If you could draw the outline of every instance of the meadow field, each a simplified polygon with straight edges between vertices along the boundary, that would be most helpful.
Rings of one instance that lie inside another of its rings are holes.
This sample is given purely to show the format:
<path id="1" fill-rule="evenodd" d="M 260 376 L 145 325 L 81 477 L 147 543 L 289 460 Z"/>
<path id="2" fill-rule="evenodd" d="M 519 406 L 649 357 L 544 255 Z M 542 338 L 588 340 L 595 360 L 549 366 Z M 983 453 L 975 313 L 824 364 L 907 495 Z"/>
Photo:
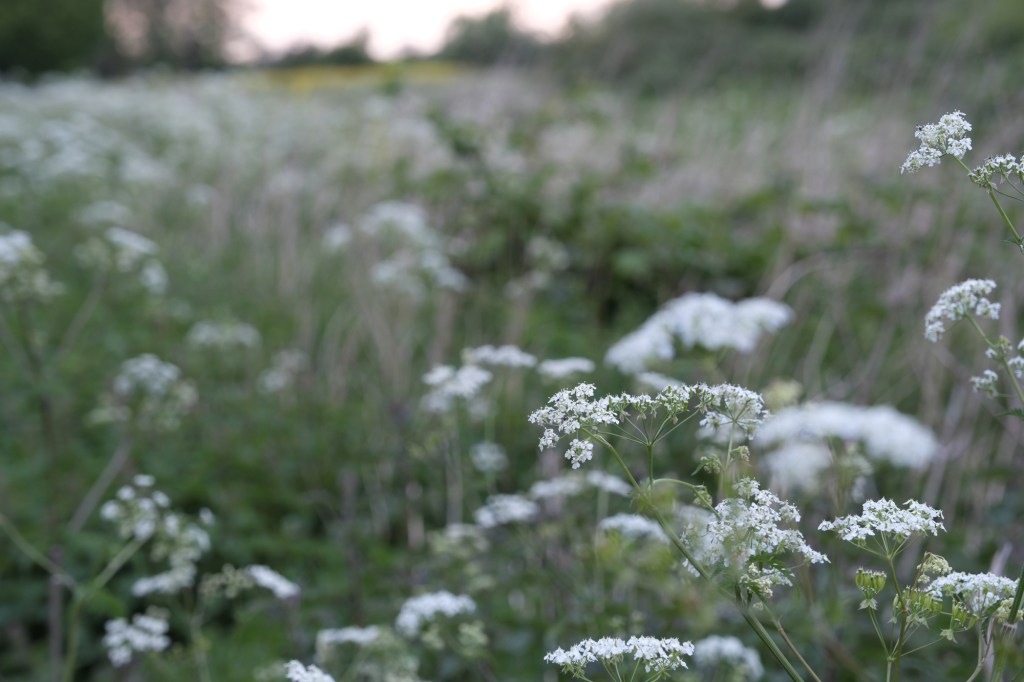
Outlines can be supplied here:
<path id="1" fill-rule="evenodd" d="M 1014 104 L 887 91 L 884 96 L 835 92 L 823 82 L 763 88 L 748 84 L 642 98 L 593 86 L 567 87 L 531 73 L 431 65 L 180 76 L 156 72 L 112 83 L 68 78 L 0 88 L 0 681 L 326 680 L 371 682 L 617 680 L 1024 680 L 1018 584 L 1024 562 L 1018 297 L 1023 244 L 1014 231 L 1024 166 L 1009 154 L 1020 153 L 1024 122 Z"/>

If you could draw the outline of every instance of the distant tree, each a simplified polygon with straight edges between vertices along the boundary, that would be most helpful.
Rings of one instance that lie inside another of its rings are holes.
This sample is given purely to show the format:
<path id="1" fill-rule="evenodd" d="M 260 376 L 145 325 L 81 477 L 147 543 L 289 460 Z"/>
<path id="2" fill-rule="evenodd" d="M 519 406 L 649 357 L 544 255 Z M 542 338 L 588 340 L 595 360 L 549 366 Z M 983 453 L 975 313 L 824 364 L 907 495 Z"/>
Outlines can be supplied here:
<path id="1" fill-rule="evenodd" d="M 103 0 L 1 0 L 0 5 L 0 72 L 34 74 L 50 71 L 82 69 L 94 66 L 100 55 L 105 41 Z"/>
<path id="2" fill-rule="evenodd" d="M 311 46 L 300 47 L 290 51 L 280 58 L 273 62 L 272 66 L 288 67 L 306 65 L 358 65 L 375 63 L 368 50 L 370 38 L 370 32 L 364 29 L 351 39 L 332 48 L 323 49 Z"/>
<path id="3" fill-rule="evenodd" d="M 536 37 L 518 26 L 511 10 L 506 7 L 494 10 L 481 16 L 459 16 L 449 25 L 445 42 L 439 54 L 442 58 L 474 64 L 489 65 L 500 63 L 522 64 L 534 60 L 539 52 L 540 44 Z"/>
<path id="4" fill-rule="evenodd" d="M 162 64 L 191 70 L 220 65 L 225 61 L 227 47 L 235 35 L 241 10 L 240 0 L 107 0 L 106 13 L 107 23 L 117 48 L 134 63 L 143 65 Z"/>

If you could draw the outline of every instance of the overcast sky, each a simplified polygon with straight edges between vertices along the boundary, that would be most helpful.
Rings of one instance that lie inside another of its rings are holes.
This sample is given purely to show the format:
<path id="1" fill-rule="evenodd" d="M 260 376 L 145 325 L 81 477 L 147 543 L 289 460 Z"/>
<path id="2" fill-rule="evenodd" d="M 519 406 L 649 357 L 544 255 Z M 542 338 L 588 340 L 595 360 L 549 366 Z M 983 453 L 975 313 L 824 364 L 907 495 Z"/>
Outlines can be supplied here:
<path id="1" fill-rule="evenodd" d="M 461 14 L 481 14 L 503 4 L 511 4 L 523 24 L 531 28 L 549 33 L 556 32 L 572 12 L 590 13 L 610 0 L 518 0 L 513 3 L 503 3 L 498 0 L 253 0 L 246 24 L 249 32 L 266 47 L 277 50 L 299 43 L 314 44 L 324 46 L 335 45 L 366 27 L 371 33 L 370 51 L 378 58 L 395 57 L 407 46 L 428 52 L 440 46 L 445 30 L 452 18 Z"/>

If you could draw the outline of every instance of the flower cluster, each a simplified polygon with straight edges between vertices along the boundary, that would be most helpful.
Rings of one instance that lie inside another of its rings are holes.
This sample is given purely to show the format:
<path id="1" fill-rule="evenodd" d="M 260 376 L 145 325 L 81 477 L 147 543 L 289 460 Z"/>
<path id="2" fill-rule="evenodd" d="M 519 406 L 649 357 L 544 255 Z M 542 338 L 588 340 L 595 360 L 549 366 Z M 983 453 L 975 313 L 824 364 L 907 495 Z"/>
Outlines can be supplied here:
<path id="1" fill-rule="evenodd" d="M 470 457 L 474 467 L 479 471 L 483 473 L 496 473 L 504 470 L 508 465 L 508 458 L 504 450 L 499 444 L 491 442 L 481 442 L 473 445 L 470 449 Z"/>
<path id="2" fill-rule="evenodd" d="M 999 319 L 1000 304 L 991 302 L 985 297 L 996 288 L 995 282 L 987 279 L 970 279 L 954 286 L 942 294 L 925 317 L 925 337 L 932 342 L 938 342 L 946 330 L 945 321 L 953 323 L 971 316 Z"/>
<path id="3" fill-rule="evenodd" d="M 942 512 L 922 503 L 912 500 L 905 501 L 903 510 L 893 501 L 884 498 L 880 500 L 869 500 L 864 503 L 862 515 L 851 515 L 830 521 L 822 521 L 818 530 L 834 532 L 845 541 L 864 547 L 868 537 L 883 536 L 886 547 L 895 547 L 906 541 L 915 535 L 938 535 L 938 531 L 945 531 L 943 524 L 936 519 L 942 518 Z"/>
<path id="4" fill-rule="evenodd" d="M 821 401 L 782 409 L 765 420 L 758 431 L 754 442 L 777 447 L 800 443 L 812 446 L 819 446 L 829 439 L 837 439 L 850 443 L 863 444 L 865 456 L 875 461 L 918 470 L 922 469 L 930 463 L 938 450 L 938 440 L 930 430 L 915 420 L 888 406 L 863 407 L 839 402 Z M 829 463 L 816 457 L 811 460 L 811 467 L 821 469 Z M 769 460 L 775 455 L 768 454 Z"/>
<path id="5" fill-rule="evenodd" d="M 810 548 L 799 529 L 783 528 L 781 524 L 797 524 L 801 517 L 796 507 L 780 499 L 768 490 L 762 490 L 755 480 L 746 477 L 737 483 L 736 490 L 738 497 L 722 500 L 715 508 L 715 514 L 708 522 L 701 560 L 712 565 L 730 567 L 740 573 L 740 582 L 755 590 L 764 598 L 769 598 L 775 585 L 791 585 L 791 572 L 776 565 L 784 554 L 796 554 L 806 563 L 827 563 L 829 557 Z"/>
<path id="6" fill-rule="evenodd" d="M 94 423 L 133 423 L 143 428 L 165 431 L 176 429 L 182 418 L 196 404 L 197 396 L 194 384 L 182 378 L 180 369 L 174 365 L 163 361 L 151 354 L 145 354 L 124 362 L 112 384 L 111 391 L 101 396 L 99 404 L 90 417 Z"/>
<path id="7" fill-rule="evenodd" d="M 285 669 L 285 674 L 291 682 L 335 682 L 333 677 L 314 665 L 305 666 L 298 661 L 293 660 L 286 664 Z"/>
<path id="8" fill-rule="evenodd" d="M 901 168 L 901 173 L 907 172 L 911 173 L 916 172 L 922 168 L 938 165 L 944 155 L 949 155 L 960 160 L 972 147 L 972 140 L 965 135 L 973 129 L 960 110 L 941 116 L 939 122 L 916 127 L 915 137 L 921 142 L 919 149 L 910 153 Z"/>
<path id="9" fill-rule="evenodd" d="M 622 496 L 628 496 L 632 491 L 632 487 L 625 481 L 613 475 L 600 471 L 588 471 L 585 476 L 576 471 L 551 479 L 538 481 L 532 485 L 528 493 L 529 497 L 535 500 L 570 497 L 582 493 L 589 487 L 596 488 L 611 494 Z"/>
<path id="10" fill-rule="evenodd" d="M 45 259 L 42 253 L 33 243 L 30 236 L 22 231 L 13 230 L 0 233 L 0 298 L 11 302 L 32 301 L 44 302 L 62 293 L 65 288 L 61 285 L 51 280 L 44 267 Z M 0 222 L 0 229 L 6 229 L 6 225 Z"/>
<path id="11" fill-rule="evenodd" d="M 662 639 L 643 636 L 635 636 L 625 641 L 618 638 L 605 637 L 597 640 L 587 639 L 575 644 L 569 650 L 558 649 L 545 655 L 544 660 L 562 667 L 564 672 L 583 678 L 585 669 L 590 664 L 599 662 L 607 666 L 614 666 L 622 662 L 629 656 L 648 673 L 654 673 L 659 676 L 665 675 L 672 670 L 688 667 L 682 657 L 694 654 L 694 645 L 689 642 L 680 643 L 675 637 Z"/>
<path id="12" fill-rule="evenodd" d="M 134 477 L 132 484 L 121 487 L 113 499 L 106 502 L 100 509 L 101 517 L 117 526 L 119 536 L 124 540 L 151 541 L 150 557 L 155 561 L 168 561 L 170 569 L 164 573 L 139 579 L 133 584 L 132 593 L 139 597 L 154 592 L 170 593 L 193 584 L 196 573 L 195 564 L 210 546 L 209 535 L 202 527 L 170 509 L 170 500 L 164 493 L 152 489 L 155 480 L 150 476 L 141 475 Z M 205 515 L 209 520 L 213 516 L 207 511 Z"/>
<path id="13" fill-rule="evenodd" d="M 446 365 L 436 366 L 423 376 L 423 382 L 433 389 L 423 397 L 423 406 L 426 411 L 434 413 L 448 412 L 459 401 L 469 404 L 477 397 L 483 387 L 490 382 L 493 376 L 489 371 L 468 363 L 458 368 Z"/>
<path id="14" fill-rule="evenodd" d="M 983 165 L 974 169 L 969 176 L 974 183 L 986 189 L 992 189 L 1003 179 L 1008 181 L 1012 179 L 1024 180 L 1024 159 L 1019 160 L 1014 155 L 1001 155 L 987 158 Z"/>
<path id="15" fill-rule="evenodd" d="M 537 363 L 537 358 L 513 345 L 505 345 L 498 347 L 491 345 L 485 345 L 475 348 L 471 348 L 463 350 L 463 362 L 467 364 L 514 368 L 533 368 Z"/>
<path id="16" fill-rule="evenodd" d="M 167 275 L 157 256 L 160 250 L 155 242 L 132 231 L 118 227 L 111 227 L 100 236 L 92 237 L 76 249 L 76 254 L 81 262 L 88 267 L 103 271 L 115 271 L 121 273 L 139 272 L 139 281 L 150 293 L 159 295 L 165 293 L 167 286 Z"/>
<path id="17" fill-rule="evenodd" d="M 759 656 L 756 650 L 746 647 L 739 638 L 728 636 L 710 636 L 694 644 L 693 660 L 697 667 L 709 675 L 720 669 L 730 671 L 731 675 L 726 679 L 734 679 L 738 682 L 759 680 L 765 672 Z"/>
<path id="18" fill-rule="evenodd" d="M 989 573 L 973 574 L 958 572 L 953 572 L 935 579 L 928 587 L 927 592 L 936 599 L 951 598 L 974 617 L 983 618 L 990 615 L 993 607 L 1006 605 L 1007 609 L 1002 619 L 1008 618 L 1009 603 L 1014 597 L 1017 587 L 1017 581 Z"/>
<path id="19" fill-rule="evenodd" d="M 557 380 L 566 378 L 578 374 L 588 374 L 594 372 L 595 366 L 593 361 L 585 358 L 575 357 L 560 359 L 550 359 L 542 361 L 538 364 L 537 369 L 542 378 L 549 380 Z"/>
<path id="20" fill-rule="evenodd" d="M 434 620 L 440 615 L 450 618 L 463 614 L 471 614 L 476 612 L 476 603 L 467 595 L 455 595 L 447 591 L 439 591 L 410 598 L 403 604 L 396 619 L 396 630 L 406 637 L 414 637 L 418 635 L 425 624 Z"/>
<path id="21" fill-rule="evenodd" d="M 783 304 L 763 298 L 754 298 L 734 303 L 711 293 L 689 293 L 669 302 L 638 329 L 614 344 L 606 354 L 605 362 L 628 374 L 634 374 L 644 371 L 651 360 L 671 360 L 674 356 L 676 339 L 685 349 L 702 348 L 709 350 L 732 349 L 745 353 L 752 351 L 764 333 L 774 333 L 792 320 L 792 310 Z"/>
<path id="22" fill-rule="evenodd" d="M 750 436 L 765 417 L 763 401 L 759 395 L 740 387 L 727 384 L 708 386 L 704 384 L 668 386 L 655 396 L 622 394 L 594 399 L 596 388 L 593 384 L 583 383 L 574 388 L 561 390 L 549 399 L 548 406 L 537 410 L 530 415 L 529 422 L 546 427 L 539 443 L 542 449 L 554 447 L 562 435 L 575 435 L 565 455 L 575 469 L 591 459 L 594 445 L 592 439 L 597 434 L 613 435 L 606 428 L 619 425 L 625 420 L 637 422 L 660 417 L 670 419 L 690 411 L 702 414 L 701 426 L 714 435 L 732 434 L 733 426 L 744 434 Z"/>
<path id="23" fill-rule="evenodd" d="M 533 520 L 539 512 L 537 504 L 530 500 L 518 495 L 501 494 L 489 497 L 485 506 L 478 509 L 474 512 L 474 520 L 479 527 L 486 529 L 513 523 L 524 523 Z"/>
<path id="24" fill-rule="evenodd" d="M 130 662 L 134 653 L 159 652 L 170 647 L 170 640 L 167 634 L 169 626 L 166 613 L 155 609 L 151 609 L 144 614 L 133 615 L 130 625 L 124 617 L 108 621 L 105 626 L 106 633 L 103 639 L 103 644 L 113 665 L 120 668 Z"/>
<path id="25" fill-rule="evenodd" d="M 286 390 L 293 386 L 301 373 L 308 368 L 309 362 L 305 353 L 296 349 L 286 349 L 275 354 L 269 367 L 260 376 L 258 382 L 261 392 L 269 394 L 275 394 Z"/>
<path id="26" fill-rule="evenodd" d="M 300 591 L 299 586 L 285 578 L 265 565 L 249 565 L 245 570 L 257 586 L 263 587 L 273 593 L 275 597 L 281 600 L 286 600 L 296 597 Z"/>
<path id="27" fill-rule="evenodd" d="M 618 514 L 602 519 L 598 525 L 599 529 L 605 532 L 614 532 L 629 540 L 652 540 L 660 543 L 669 544 L 669 539 L 661 526 L 654 520 L 635 514 Z"/>

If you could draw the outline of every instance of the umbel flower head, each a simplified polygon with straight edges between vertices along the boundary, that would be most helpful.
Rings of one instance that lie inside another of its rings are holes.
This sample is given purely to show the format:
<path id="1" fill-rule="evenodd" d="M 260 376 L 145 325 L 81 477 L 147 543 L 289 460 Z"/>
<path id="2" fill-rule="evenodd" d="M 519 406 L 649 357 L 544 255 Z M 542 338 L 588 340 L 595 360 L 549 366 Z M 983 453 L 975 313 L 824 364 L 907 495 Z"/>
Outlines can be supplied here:
<path id="1" fill-rule="evenodd" d="M 681 643 L 675 638 L 661 639 L 643 636 L 635 636 L 625 641 L 619 638 L 605 637 L 597 640 L 587 639 L 574 645 L 568 650 L 558 649 L 545 655 L 544 661 L 561 666 L 563 671 L 579 678 L 585 678 L 585 668 L 592 663 L 600 663 L 609 667 L 616 666 L 630 659 L 634 660 L 637 670 L 642 666 L 645 672 L 654 675 L 646 679 L 654 680 L 667 677 L 670 672 L 680 667 L 688 667 L 682 657 L 694 654 L 694 645 L 690 642 Z"/>
<path id="2" fill-rule="evenodd" d="M 738 482 L 736 488 L 738 497 L 722 500 L 715 508 L 715 516 L 709 520 L 699 559 L 712 566 L 731 568 L 739 573 L 739 583 L 766 599 L 771 597 L 774 587 L 781 585 L 791 585 L 791 570 L 782 563 L 786 555 L 797 555 L 804 563 L 828 563 L 828 556 L 809 547 L 800 530 L 783 526 L 799 523 L 801 517 L 796 507 L 780 499 L 768 490 L 762 490 L 756 480 L 745 478 Z"/>
<path id="3" fill-rule="evenodd" d="M 972 139 L 966 136 L 973 128 L 960 111 L 955 111 L 941 117 L 938 123 L 918 126 L 914 136 L 922 143 L 917 151 L 911 152 L 901 168 L 901 173 L 907 172 L 911 173 L 916 172 L 923 167 L 939 165 L 943 156 L 949 155 L 960 160 L 972 147 Z"/>
<path id="4" fill-rule="evenodd" d="M 935 579 L 928 587 L 928 593 L 933 597 L 940 600 L 950 596 L 954 602 L 974 617 L 981 618 L 993 615 L 1005 621 L 1009 614 L 1009 607 L 1017 589 L 1017 581 L 989 573 L 973 574 L 958 572 L 953 572 Z"/>
<path id="5" fill-rule="evenodd" d="M 868 538 L 875 538 L 879 549 L 883 555 L 894 556 L 911 537 L 925 535 L 938 535 L 939 531 L 945 531 L 943 524 L 937 520 L 942 518 L 942 512 L 922 503 L 912 500 L 905 502 L 902 509 L 893 501 L 884 498 L 880 500 L 869 500 L 864 503 L 862 515 L 851 515 L 830 521 L 823 521 L 819 526 L 820 531 L 833 531 L 844 540 L 865 548 L 868 546 Z"/>
<path id="6" fill-rule="evenodd" d="M 655 433 L 654 441 L 662 431 L 657 422 L 663 425 L 685 415 L 702 415 L 700 425 L 708 432 L 719 435 L 739 432 L 740 436 L 751 437 L 766 415 L 761 395 L 743 388 L 728 384 L 669 385 L 655 396 L 624 394 L 594 398 L 596 386 L 584 382 L 574 388 L 560 391 L 550 398 L 546 407 L 537 410 L 530 415 L 529 422 L 545 427 L 539 444 L 542 449 L 553 447 L 563 435 L 573 436 L 566 454 L 574 469 L 593 458 L 594 437 L 614 437 L 622 433 L 624 424 L 638 425 L 648 420 L 652 421 L 644 432 Z M 635 431 L 629 430 L 630 434 L 635 438 Z"/>
<path id="7" fill-rule="evenodd" d="M 89 417 L 93 423 L 133 423 L 141 428 L 159 431 L 168 431 L 176 429 L 182 418 L 196 404 L 197 394 L 193 383 L 182 378 L 180 368 L 151 354 L 145 354 L 124 362 L 114 380 L 110 391 L 101 396 L 99 405 Z"/>
<path id="8" fill-rule="evenodd" d="M 996 288 L 995 282 L 988 279 L 970 279 L 954 286 L 942 294 L 925 318 L 925 338 L 936 343 L 946 331 L 945 321 L 953 323 L 972 316 L 989 318 L 995 320 L 999 319 L 1000 304 L 991 302 L 985 297 Z"/>

